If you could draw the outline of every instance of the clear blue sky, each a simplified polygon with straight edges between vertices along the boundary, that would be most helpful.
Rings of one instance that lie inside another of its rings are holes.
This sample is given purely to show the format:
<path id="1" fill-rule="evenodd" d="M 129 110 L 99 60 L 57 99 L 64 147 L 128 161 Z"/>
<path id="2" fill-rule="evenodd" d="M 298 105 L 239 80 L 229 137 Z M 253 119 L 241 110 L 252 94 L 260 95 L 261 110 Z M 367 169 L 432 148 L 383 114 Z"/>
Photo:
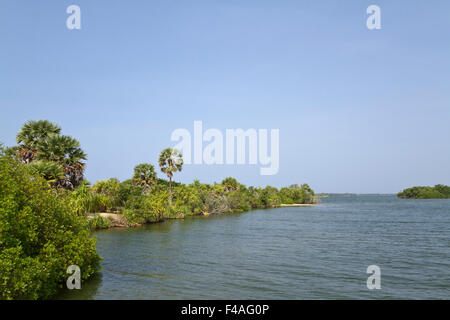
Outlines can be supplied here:
<path id="1" fill-rule="evenodd" d="M 176 128 L 193 129 L 193 120 L 202 120 L 205 128 L 280 128 L 280 170 L 276 176 L 259 176 L 259 166 L 221 166 L 189 165 L 174 177 L 177 181 L 190 182 L 197 177 L 204 182 L 214 182 L 231 175 L 247 185 L 284 185 L 307 182 L 318 192 L 392 193 L 413 185 L 450 184 L 450 1 L 388 1 L 384 0 L 332 1 L 193 0 L 127 1 L 100 0 L 44 1 L 2 0 L 0 4 L 0 141 L 12 146 L 17 131 L 26 120 L 48 119 L 61 125 L 64 133 L 77 138 L 88 155 L 86 176 L 91 181 L 113 177 L 123 180 L 131 176 L 134 165 L 143 162 L 156 164 L 159 150 L 172 145 L 170 134 Z M 366 8 L 371 4 L 380 5 L 382 12 L 382 29 L 370 31 L 366 27 Z M 71 3 L 81 6 L 82 30 L 66 29 L 66 9 Z"/>

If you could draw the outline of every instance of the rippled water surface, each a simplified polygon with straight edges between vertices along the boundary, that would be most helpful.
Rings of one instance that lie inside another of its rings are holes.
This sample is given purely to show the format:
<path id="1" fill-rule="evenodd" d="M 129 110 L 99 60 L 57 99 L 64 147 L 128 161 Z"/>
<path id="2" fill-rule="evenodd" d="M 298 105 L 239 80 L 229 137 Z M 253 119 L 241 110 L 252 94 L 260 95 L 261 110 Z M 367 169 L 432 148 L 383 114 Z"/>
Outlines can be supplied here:
<path id="1" fill-rule="evenodd" d="M 252 211 L 242 214 L 194 218 L 166 222 L 133 229 L 116 229 L 96 232 L 98 251 L 103 258 L 101 274 L 83 285 L 82 289 L 63 292 L 58 298 L 65 299 L 415 299 L 450 299 L 450 200 L 404 200 L 391 196 L 333 196 L 314 207 L 299 207 Z M 374 264 L 381 268 L 381 290 L 368 290 L 366 268 Z"/>

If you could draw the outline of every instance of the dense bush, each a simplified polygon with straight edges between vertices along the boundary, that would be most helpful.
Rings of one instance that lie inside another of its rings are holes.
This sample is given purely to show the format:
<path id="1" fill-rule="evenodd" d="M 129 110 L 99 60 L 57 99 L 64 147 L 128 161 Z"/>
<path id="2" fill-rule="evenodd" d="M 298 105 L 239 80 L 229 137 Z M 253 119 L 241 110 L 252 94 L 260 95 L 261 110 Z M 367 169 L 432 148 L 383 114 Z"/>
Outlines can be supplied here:
<path id="1" fill-rule="evenodd" d="M 70 206 L 74 212 L 80 215 L 85 215 L 89 213 L 94 213 L 103 212 L 107 211 L 107 208 L 111 207 L 111 199 L 106 195 L 94 192 L 89 182 L 85 181 L 73 191 L 64 192 L 61 190 L 57 191 L 60 197 L 66 197 L 70 204 Z"/>
<path id="2" fill-rule="evenodd" d="M 121 182 L 123 196 L 122 196 L 125 206 L 124 212 L 129 221 L 135 223 L 141 223 L 154 222 L 165 219 L 184 217 L 192 215 L 233 213 L 247 211 L 257 208 L 269 208 L 278 207 L 283 203 L 287 204 L 300 203 L 314 203 L 314 193 L 307 184 L 301 186 L 295 185 L 279 190 L 274 187 L 269 186 L 262 188 L 247 187 L 233 178 L 226 178 L 219 184 L 210 185 L 201 183 L 197 181 L 188 185 L 178 183 L 173 185 L 172 195 L 173 199 L 171 205 L 168 196 L 170 187 L 165 183 L 159 182 L 145 193 L 142 189 L 131 191 L 133 185 L 129 182 Z"/>
<path id="3" fill-rule="evenodd" d="M 418 186 L 406 189 L 396 195 L 400 198 L 428 199 L 450 198 L 450 187 L 443 185 L 437 185 L 433 187 L 425 186 Z"/>
<path id="4" fill-rule="evenodd" d="M 120 183 L 119 188 L 119 202 L 122 207 L 125 207 L 127 202 L 128 201 L 133 198 L 141 196 L 145 193 L 145 189 L 141 186 L 137 186 L 133 183 L 131 179 L 129 179 Z"/>
<path id="5" fill-rule="evenodd" d="M 107 229 L 111 227 L 111 221 L 107 218 L 105 218 L 99 215 L 95 215 L 95 216 L 88 220 L 88 224 L 90 229 L 92 230 L 103 229 Z"/>
<path id="6" fill-rule="evenodd" d="M 195 185 L 192 184 L 187 186 L 183 185 L 179 185 L 173 188 L 173 201 L 172 203 L 174 210 L 172 213 L 181 214 L 185 216 L 192 215 L 198 215 L 205 211 L 206 208 L 204 203 L 202 200 L 201 195 L 202 189 Z"/>
<path id="7" fill-rule="evenodd" d="M 118 210 L 121 204 L 120 197 L 120 181 L 115 178 L 111 178 L 107 180 L 100 180 L 93 186 L 92 190 L 96 195 L 100 196 L 100 199 L 103 199 L 102 204 L 104 204 L 104 211 L 109 212 Z"/>
<path id="8" fill-rule="evenodd" d="M 83 281 L 99 270 L 100 257 L 96 254 L 95 240 L 89 236 L 89 231 L 86 218 L 73 213 L 66 198 L 56 195 L 54 189 L 50 188 L 49 183 L 42 178 L 31 173 L 30 168 L 8 157 L 0 149 L 0 299 L 30 299 L 47 298 L 54 295 L 67 278 L 66 270 L 69 265 L 78 265 L 81 269 L 81 274 Z"/>
<path id="9" fill-rule="evenodd" d="M 314 202 L 314 193 L 310 187 L 306 184 L 299 186 L 296 184 L 292 185 L 288 188 L 285 187 L 280 189 L 280 195 L 282 203 L 289 204 L 295 203 L 302 204 L 306 204 Z"/>
<path id="10" fill-rule="evenodd" d="M 124 211 L 124 215 L 130 223 L 147 223 L 156 222 L 168 217 L 168 204 L 169 202 L 168 193 L 161 190 L 154 190 L 153 192 L 140 195 L 131 196 L 126 202 Z"/>

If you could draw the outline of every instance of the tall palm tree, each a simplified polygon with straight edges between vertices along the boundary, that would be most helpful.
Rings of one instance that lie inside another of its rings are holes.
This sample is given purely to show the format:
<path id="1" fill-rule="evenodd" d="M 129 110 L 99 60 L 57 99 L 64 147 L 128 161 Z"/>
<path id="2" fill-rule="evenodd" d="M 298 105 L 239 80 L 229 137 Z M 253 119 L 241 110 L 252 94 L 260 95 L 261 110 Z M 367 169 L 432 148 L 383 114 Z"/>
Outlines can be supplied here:
<path id="1" fill-rule="evenodd" d="M 78 186 L 84 178 L 83 171 L 84 173 L 85 163 L 81 160 L 86 160 L 87 156 L 80 147 L 80 143 L 75 139 L 71 137 L 57 134 L 50 134 L 47 138 L 38 144 L 38 148 L 39 152 L 37 154 L 36 159 L 54 162 L 62 166 L 64 171 L 65 179 L 60 179 L 58 185 L 67 189 L 72 189 Z"/>
<path id="2" fill-rule="evenodd" d="M 172 183 L 173 173 L 182 170 L 183 162 L 182 154 L 176 149 L 171 148 L 167 148 L 162 150 L 159 157 L 159 164 L 161 171 L 167 175 L 169 179 L 170 203 L 172 203 Z"/>
<path id="3" fill-rule="evenodd" d="M 69 136 L 54 134 L 50 134 L 47 138 L 38 144 L 39 155 L 37 155 L 37 159 L 44 159 L 49 161 L 53 161 L 61 163 L 67 163 L 79 161 L 81 159 L 86 160 L 86 154 L 82 151 L 80 147 L 80 143 L 75 139 Z"/>
<path id="4" fill-rule="evenodd" d="M 50 134 L 59 134 L 62 129 L 58 125 L 47 120 L 40 120 L 38 121 L 29 121 L 24 124 L 16 136 L 16 140 L 19 145 L 17 149 L 18 155 L 19 160 L 24 163 L 28 163 L 32 162 L 35 158 L 38 150 L 38 144 L 44 142 Z"/>
<path id="5" fill-rule="evenodd" d="M 80 147 L 80 143 L 75 139 L 68 136 L 60 135 L 61 127 L 47 120 L 40 120 L 38 121 L 29 121 L 24 124 L 16 136 L 17 146 L 7 149 L 6 153 L 16 156 L 18 160 L 24 163 L 33 165 L 31 169 L 38 173 L 47 180 L 51 182 L 52 186 L 61 187 L 68 189 L 72 189 L 78 186 L 83 180 L 83 175 L 85 164 L 82 160 L 86 160 L 87 156 Z"/>

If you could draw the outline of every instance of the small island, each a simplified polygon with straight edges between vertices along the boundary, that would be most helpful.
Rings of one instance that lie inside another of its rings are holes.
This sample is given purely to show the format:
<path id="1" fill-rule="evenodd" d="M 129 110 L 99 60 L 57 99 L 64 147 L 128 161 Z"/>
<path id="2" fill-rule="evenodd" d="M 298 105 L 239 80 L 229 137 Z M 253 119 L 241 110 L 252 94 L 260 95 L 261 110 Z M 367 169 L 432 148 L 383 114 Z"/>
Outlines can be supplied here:
<path id="1" fill-rule="evenodd" d="M 433 187 L 427 186 L 417 186 L 406 189 L 396 195 L 400 198 L 411 199 L 446 199 L 450 198 L 450 186 L 438 184 Z"/>

